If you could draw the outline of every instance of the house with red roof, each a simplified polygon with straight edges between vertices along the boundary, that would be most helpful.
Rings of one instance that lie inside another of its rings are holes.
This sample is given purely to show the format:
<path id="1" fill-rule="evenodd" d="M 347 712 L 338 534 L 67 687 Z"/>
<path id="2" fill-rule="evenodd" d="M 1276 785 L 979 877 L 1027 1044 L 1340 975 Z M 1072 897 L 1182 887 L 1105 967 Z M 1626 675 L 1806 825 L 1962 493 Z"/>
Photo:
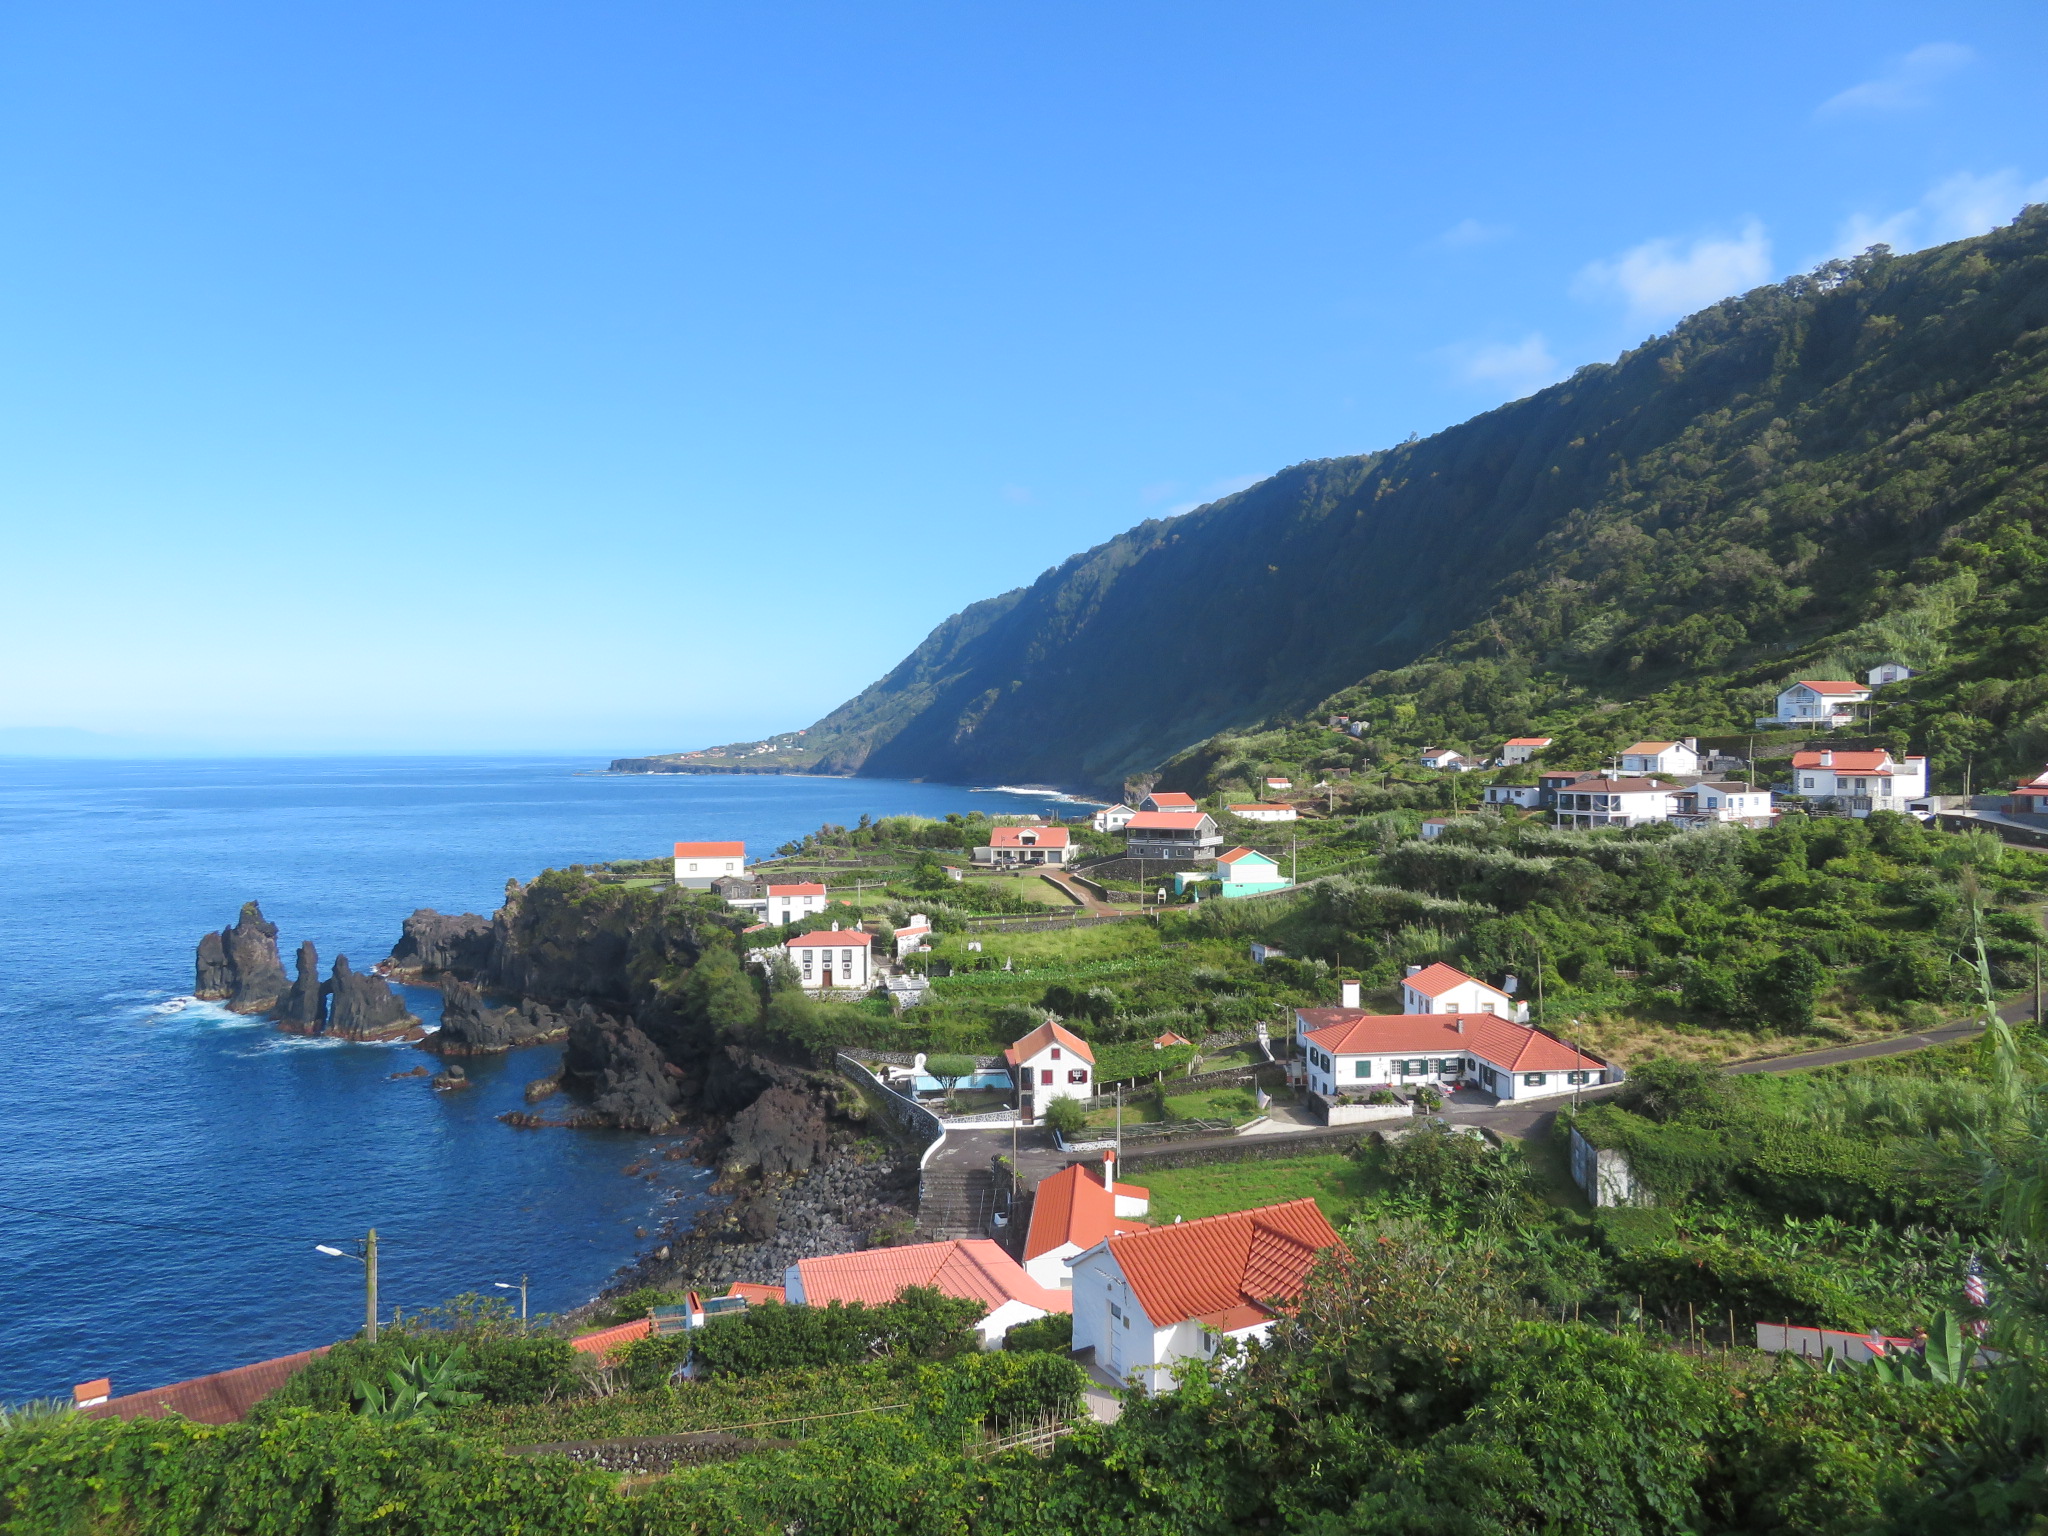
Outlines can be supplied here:
<path id="1" fill-rule="evenodd" d="M 1109 833 L 1121 831 L 1136 812 L 1124 803 L 1099 808 L 1091 817 L 1091 825 L 1096 832 Z"/>
<path id="2" fill-rule="evenodd" d="M 782 947 L 800 976 L 802 986 L 806 992 L 867 991 L 875 984 L 872 967 L 873 936 L 856 927 L 842 930 L 836 922 L 828 929 L 812 930 L 789 940 Z"/>
<path id="3" fill-rule="evenodd" d="M 825 911 L 829 898 L 828 888 L 822 883 L 806 882 L 780 885 L 770 884 L 765 887 L 765 902 L 764 919 L 771 925 L 782 926 Z"/>
<path id="4" fill-rule="evenodd" d="M 1137 858 L 1190 860 L 1212 858 L 1222 847 L 1222 837 L 1213 816 L 1196 809 L 1160 811 L 1143 811 L 1132 817 L 1125 827 L 1127 856 Z"/>
<path id="5" fill-rule="evenodd" d="M 1139 812 L 1186 812 L 1198 809 L 1198 802 L 1190 795 L 1183 792 L 1157 792 L 1148 795 L 1142 800 L 1138 808 Z"/>
<path id="6" fill-rule="evenodd" d="M 1428 768 L 1442 770 L 1470 771 L 1479 766 L 1454 749 L 1438 747 L 1424 749 L 1419 759 L 1420 765 Z"/>
<path id="7" fill-rule="evenodd" d="M 1489 1013 L 1526 1020 L 1526 1004 L 1518 1006 L 1508 993 L 1488 985 L 1445 963 L 1439 962 L 1426 966 L 1408 966 L 1401 988 L 1403 1013 Z"/>
<path id="8" fill-rule="evenodd" d="M 1854 706 L 1867 702 L 1874 690 L 1868 685 L 1845 680 L 1805 680 L 1792 684 L 1777 695 L 1775 716 L 1758 718 L 1756 724 L 1761 727 L 1799 727 L 1832 729 L 1853 723 L 1856 718 Z"/>
<path id="9" fill-rule="evenodd" d="M 1084 1099 L 1093 1096 L 1094 1057 L 1089 1043 L 1051 1018 L 1004 1050 L 1004 1060 L 1019 1091 L 1019 1107 L 1026 1123 L 1038 1118 L 1053 1099 L 1063 1097 Z"/>
<path id="10" fill-rule="evenodd" d="M 1073 852 L 1070 830 L 1063 826 L 1000 826 L 993 829 L 990 844 L 971 850 L 974 863 L 1005 867 L 1028 865 L 1059 865 L 1069 862 Z"/>
<path id="11" fill-rule="evenodd" d="M 219 1425 L 241 1422 L 255 1404 L 283 1386 L 290 1377 L 331 1348 L 324 1346 L 145 1391 L 118 1396 L 111 1395 L 112 1380 L 103 1378 L 74 1387 L 74 1402 L 83 1417 L 127 1420 L 168 1417 L 174 1414 L 197 1423 Z"/>
<path id="12" fill-rule="evenodd" d="M 1914 755 L 1895 760 L 1886 750 L 1849 751 L 1825 749 L 1795 753 L 1792 760 L 1794 792 L 1849 811 L 1854 817 L 1867 817 L 1873 809 L 1907 813 L 1907 802 L 1924 798 L 1927 792 L 1927 758 Z"/>
<path id="13" fill-rule="evenodd" d="M 1071 1286 L 1070 1260 L 1106 1238 L 1145 1230 L 1141 1219 L 1149 1210 L 1149 1188 L 1117 1182 L 1115 1152 L 1107 1150 L 1099 1170 L 1076 1163 L 1041 1181 L 1034 1192 L 1022 1266 L 1039 1284 L 1063 1290 Z"/>
<path id="14" fill-rule="evenodd" d="M 1676 813 L 1684 786 L 1657 778 L 1605 776 L 1579 779 L 1553 794 L 1554 819 L 1557 826 L 1574 828 L 1627 827 L 1669 821 Z"/>
<path id="15" fill-rule="evenodd" d="M 1320 1256 L 1342 1242 L 1312 1199 L 1301 1200 L 1107 1237 L 1071 1260 L 1075 1351 L 1092 1351 L 1093 1365 L 1119 1380 L 1132 1380 L 1155 1390 L 1170 1389 L 1172 1367 L 1183 1360 L 1212 1358 L 1223 1339 L 1263 1339 L 1286 1304 L 1297 1298 Z"/>
<path id="16" fill-rule="evenodd" d="M 1696 737 L 1667 741 L 1640 741 L 1623 748 L 1620 767 L 1623 773 L 1631 775 L 1694 775 L 1700 772 L 1701 758 Z"/>
<path id="17" fill-rule="evenodd" d="M 1430 1086 L 1445 1089 L 1469 1083 L 1491 1092 L 1498 1100 L 1528 1100 L 1621 1079 L 1620 1070 L 1539 1029 L 1493 1012 L 1368 1014 L 1354 1007 L 1296 1009 L 1296 1042 L 1308 1089 L 1328 1107 L 1343 1098 L 1389 1088 Z"/>
<path id="18" fill-rule="evenodd" d="M 1516 765 L 1529 762 L 1539 753 L 1551 745 L 1553 739 L 1545 737 L 1520 737 L 1510 739 L 1504 744 L 1500 759 L 1503 765 Z"/>
<path id="19" fill-rule="evenodd" d="M 694 889 L 708 889 L 714 880 L 726 877 L 747 878 L 744 842 L 678 842 L 674 843 L 674 880 L 676 885 Z"/>
<path id="20" fill-rule="evenodd" d="M 783 1288 L 789 1305 L 828 1305 L 833 1302 L 879 1305 L 894 1301 L 908 1287 L 932 1287 L 948 1295 L 983 1302 L 988 1308 L 976 1325 L 986 1347 L 999 1347 L 1009 1327 L 1051 1313 L 1071 1310 L 1068 1294 L 1040 1283 L 994 1242 L 986 1239 L 964 1239 L 891 1247 L 801 1260 L 785 1271 Z"/>

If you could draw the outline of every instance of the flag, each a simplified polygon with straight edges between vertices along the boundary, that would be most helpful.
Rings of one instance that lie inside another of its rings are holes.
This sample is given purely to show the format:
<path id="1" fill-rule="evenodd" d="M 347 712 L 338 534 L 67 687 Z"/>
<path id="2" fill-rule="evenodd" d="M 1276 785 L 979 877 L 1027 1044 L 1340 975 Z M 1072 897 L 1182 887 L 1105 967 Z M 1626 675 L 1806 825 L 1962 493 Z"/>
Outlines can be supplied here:
<path id="1" fill-rule="evenodd" d="M 1972 1306 L 1981 1308 L 1987 1304 L 1987 1288 L 1980 1262 L 1973 1257 L 1969 1264 L 1964 1287 L 1965 1300 Z"/>

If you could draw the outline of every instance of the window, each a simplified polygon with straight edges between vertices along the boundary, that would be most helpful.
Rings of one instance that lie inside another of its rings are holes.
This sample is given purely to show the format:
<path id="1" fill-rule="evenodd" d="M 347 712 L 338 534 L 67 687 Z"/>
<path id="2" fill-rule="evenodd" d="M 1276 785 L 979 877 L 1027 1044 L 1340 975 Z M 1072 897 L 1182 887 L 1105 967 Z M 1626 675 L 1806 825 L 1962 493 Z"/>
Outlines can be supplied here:
<path id="1" fill-rule="evenodd" d="M 1811 776 L 1806 776 L 1803 781 L 1803 787 L 1810 789 L 1816 787 L 1815 779 Z"/>
<path id="2" fill-rule="evenodd" d="M 1435 1069 L 1439 1074 L 1456 1075 L 1461 1071 L 1461 1060 L 1456 1058 L 1440 1059 L 1434 1063 Z"/>
<path id="3" fill-rule="evenodd" d="M 1061 1050 L 1057 1047 L 1053 1047 L 1050 1052 L 1051 1059 L 1056 1061 L 1061 1059 Z"/>
<path id="4" fill-rule="evenodd" d="M 1359 1079 L 1368 1079 L 1371 1075 L 1371 1061 L 1364 1059 L 1360 1059 L 1355 1062 L 1355 1077 Z"/>
<path id="5" fill-rule="evenodd" d="M 1086 1069 L 1071 1069 L 1068 1073 L 1068 1083 L 1073 1084 L 1086 1084 L 1088 1080 L 1088 1073 Z"/>
<path id="6" fill-rule="evenodd" d="M 695 862 L 691 862 L 688 867 L 690 873 L 696 873 L 698 870 L 698 864 Z"/>
<path id="7" fill-rule="evenodd" d="M 1582 1070 L 1568 1073 L 1567 1078 L 1569 1084 L 1576 1085 L 1582 1085 L 1588 1083 L 1591 1079 L 1592 1073 Z"/>
<path id="8" fill-rule="evenodd" d="M 1524 1074 L 1522 1081 L 1525 1086 L 1535 1087 L 1544 1086 L 1546 1081 L 1546 1074 L 1540 1073 Z"/>
<path id="9" fill-rule="evenodd" d="M 1048 1086 L 1052 1085 L 1054 1080 L 1054 1073 L 1052 1069 L 1047 1068 L 1041 1070 L 1041 1085 Z"/>
<path id="10" fill-rule="evenodd" d="M 1494 1015 L 1496 1012 L 1496 1005 L 1490 1001 L 1482 1001 L 1480 1008 L 1481 1012 L 1488 1015 Z"/>

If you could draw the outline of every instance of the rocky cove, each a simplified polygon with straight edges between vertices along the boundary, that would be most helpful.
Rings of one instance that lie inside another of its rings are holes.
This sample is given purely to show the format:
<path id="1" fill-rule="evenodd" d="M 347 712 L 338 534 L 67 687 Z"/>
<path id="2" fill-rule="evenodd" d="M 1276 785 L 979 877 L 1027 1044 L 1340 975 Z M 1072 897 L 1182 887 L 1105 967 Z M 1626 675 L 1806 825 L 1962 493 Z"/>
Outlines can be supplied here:
<path id="1" fill-rule="evenodd" d="M 763 997 L 739 963 L 736 941 L 742 921 L 696 892 L 605 884 L 578 873 L 549 871 L 526 885 L 508 881 L 502 905 L 491 916 L 420 909 L 406 918 L 389 956 L 364 973 L 339 955 L 323 981 L 314 943 L 302 943 L 289 977 L 277 948 L 277 930 L 250 901 L 233 924 L 199 941 L 194 993 L 297 1034 L 367 1042 L 408 1042 L 443 1059 L 436 1089 L 464 1087 L 460 1058 L 527 1050 L 545 1051 L 525 1093 L 529 1109 L 501 1116 L 515 1128 L 537 1131 L 612 1129 L 652 1134 L 666 1143 L 666 1159 L 688 1157 L 717 1171 L 711 1201 L 685 1230 L 672 1224 L 644 1233 L 648 1246 L 608 1287 L 749 1280 L 774 1283 L 796 1258 L 904 1240 L 913 1229 L 917 1168 L 867 1119 L 867 1106 L 854 1085 L 763 1025 Z M 392 980 L 437 988 L 444 999 L 440 1029 L 427 1031 L 391 985 Z"/>

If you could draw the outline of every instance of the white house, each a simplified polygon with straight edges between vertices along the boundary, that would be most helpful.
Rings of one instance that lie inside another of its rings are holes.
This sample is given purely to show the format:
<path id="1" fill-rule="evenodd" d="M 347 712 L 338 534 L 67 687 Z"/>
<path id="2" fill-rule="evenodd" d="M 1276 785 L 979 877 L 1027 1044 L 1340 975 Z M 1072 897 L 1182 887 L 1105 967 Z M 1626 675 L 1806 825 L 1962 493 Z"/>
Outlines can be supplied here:
<path id="1" fill-rule="evenodd" d="M 1091 824 L 1094 830 L 1101 833 L 1112 833 L 1122 831 L 1136 812 L 1124 803 L 1098 809 L 1091 818 Z"/>
<path id="2" fill-rule="evenodd" d="M 820 883 L 802 883 L 783 885 L 770 884 L 766 887 L 764 920 L 772 925 L 781 925 L 824 912 L 828 898 L 828 888 Z"/>
<path id="3" fill-rule="evenodd" d="M 866 1249 L 857 1252 L 805 1259 L 785 1269 L 783 1290 L 788 1304 L 824 1306 L 834 1302 L 882 1305 L 896 1300 L 906 1287 L 931 1287 L 948 1295 L 980 1302 L 988 1309 L 975 1325 L 985 1348 L 999 1348 L 1005 1333 L 1018 1323 L 1071 1309 L 1069 1294 L 1040 1284 L 994 1242 L 983 1238 Z"/>
<path id="4" fill-rule="evenodd" d="M 1019 1106 L 1026 1121 L 1037 1119 L 1053 1099 L 1063 1097 L 1085 1099 L 1094 1095 L 1093 1077 L 1094 1057 L 1087 1041 L 1050 1019 L 1006 1049 L 1003 1056 L 1020 1094 Z"/>
<path id="5" fill-rule="evenodd" d="M 1490 986 L 1440 961 L 1428 966 L 1410 966 L 1401 985 L 1403 1014 L 1488 1013 L 1526 1023 L 1528 1007 L 1516 1003 L 1509 994 Z M 1347 996 L 1347 1005 L 1356 1007 L 1355 997 Z"/>
<path id="6" fill-rule="evenodd" d="M 674 847 L 674 881 L 679 886 L 696 889 L 708 889 L 714 879 L 727 876 L 746 876 L 744 842 L 675 842 Z"/>
<path id="7" fill-rule="evenodd" d="M 1282 777 L 1267 777 L 1264 781 L 1264 787 L 1269 792 L 1284 792 L 1292 790 L 1293 784 L 1290 778 Z"/>
<path id="8" fill-rule="evenodd" d="M 1722 823 L 1736 823 L 1752 826 L 1768 826 L 1773 820 L 1771 792 L 1739 782 L 1701 781 L 1688 786 L 1678 793 L 1673 819 L 1694 826 Z"/>
<path id="9" fill-rule="evenodd" d="M 1675 741 L 1639 741 L 1624 749 L 1621 755 L 1621 771 L 1629 775 L 1692 775 L 1700 772 L 1700 756 L 1695 737 Z"/>
<path id="10" fill-rule="evenodd" d="M 1072 851 L 1071 834 L 1065 826 L 998 826 L 992 831 L 990 844 L 972 850 L 973 862 L 1003 867 L 1026 865 L 1059 865 L 1068 862 Z"/>
<path id="11" fill-rule="evenodd" d="M 1311 1198 L 1158 1227 L 1127 1235 L 1109 1236 L 1071 1260 L 1074 1349 L 1117 1380 L 1129 1380 L 1156 1391 L 1172 1388 L 1171 1368 L 1184 1359 L 1210 1359 L 1223 1339 L 1247 1340 L 1266 1337 L 1277 1310 L 1296 1297 L 1321 1255 L 1342 1242 Z"/>
<path id="12" fill-rule="evenodd" d="M 1817 801 L 1834 801 L 1860 819 L 1874 810 L 1889 810 L 1907 814 L 1907 803 L 1927 794 L 1927 758 L 1913 755 L 1897 761 L 1885 750 L 1855 751 L 1822 750 L 1795 753 L 1792 760 L 1794 792 Z"/>
<path id="13" fill-rule="evenodd" d="M 1253 964 L 1262 964 L 1273 958 L 1286 958 L 1287 952 L 1280 946 L 1262 941 L 1254 940 L 1249 943 L 1249 958 Z"/>
<path id="14" fill-rule="evenodd" d="M 929 917 L 925 914 L 911 914 L 904 925 L 894 930 L 895 957 L 899 960 L 927 945 L 933 932 Z"/>
<path id="15" fill-rule="evenodd" d="M 1579 828 L 1640 825 L 1669 820 L 1676 810 L 1681 787 L 1655 778 L 1620 778 L 1603 777 L 1579 780 L 1556 792 L 1553 799 L 1555 823 L 1560 826 Z"/>
<path id="16" fill-rule="evenodd" d="M 1281 803 L 1231 803 L 1226 808 L 1231 814 L 1240 818 L 1257 822 L 1272 823 L 1294 822 L 1300 818 L 1294 805 Z"/>
<path id="17" fill-rule="evenodd" d="M 1191 812 L 1199 809 L 1196 800 L 1190 795 L 1183 792 L 1157 792 L 1146 795 L 1138 808 L 1140 812 Z"/>
<path id="18" fill-rule="evenodd" d="M 1222 839 L 1213 816 L 1198 810 L 1179 811 L 1139 812 L 1126 826 L 1126 855 L 1136 858 L 1169 859 L 1196 859 L 1212 857 L 1221 849 Z"/>
<path id="19" fill-rule="evenodd" d="M 1433 817 L 1424 819 L 1419 826 L 1420 839 L 1432 841 L 1437 839 L 1452 823 L 1449 818 Z"/>
<path id="20" fill-rule="evenodd" d="M 1619 1070 L 1541 1030 L 1494 1013 L 1372 1015 L 1353 1008 L 1296 1009 L 1297 1045 L 1310 1091 L 1327 1100 L 1386 1088 L 1475 1084 L 1503 1100 L 1534 1100 L 1621 1078 Z"/>
<path id="21" fill-rule="evenodd" d="M 1446 770 L 1469 771 L 1477 765 L 1453 749 L 1432 747 L 1424 750 L 1419 759 L 1421 765 L 1427 768 Z"/>
<path id="22" fill-rule="evenodd" d="M 842 930 L 836 923 L 829 929 L 814 930 L 789 940 L 783 947 L 798 972 L 804 990 L 821 992 L 839 990 L 866 991 L 874 984 L 871 971 L 872 935 L 857 928 Z"/>
<path id="23" fill-rule="evenodd" d="M 1791 726 L 1831 729 L 1854 723 L 1854 706 L 1868 701 L 1873 690 L 1868 686 L 1843 680 L 1805 680 L 1793 684 L 1778 694 L 1775 716 L 1758 718 L 1756 723 L 1762 727 Z"/>
<path id="24" fill-rule="evenodd" d="M 1526 763 L 1552 744 L 1552 738 L 1534 737 L 1510 738 L 1503 746 L 1500 759 L 1503 765 L 1514 765 Z"/>
<path id="25" fill-rule="evenodd" d="M 1052 1289 L 1071 1288 L 1070 1260 L 1108 1237 L 1144 1230 L 1139 1220 L 1149 1211 L 1149 1189 L 1115 1181 L 1115 1152 L 1106 1152 L 1099 1174 L 1084 1164 L 1073 1164 L 1039 1183 L 1033 1197 L 1022 1266 L 1033 1279 Z"/>
<path id="26" fill-rule="evenodd" d="M 1488 805 L 1501 806 L 1511 805 L 1526 809 L 1536 808 L 1540 803 L 1542 792 L 1540 786 L 1496 785 L 1488 785 L 1483 791 L 1483 802 Z"/>
<path id="27" fill-rule="evenodd" d="M 1913 670 L 1902 664 L 1895 662 L 1886 662 L 1870 669 L 1866 675 L 1866 681 L 1870 688 L 1875 689 L 1894 682 L 1907 679 L 1914 675 Z"/>
<path id="28" fill-rule="evenodd" d="M 1175 894 L 1183 894 L 1189 886 L 1212 877 L 1221 882 L 1223 897 L 1241 897 L 1289 888 L 1291 882 L 1281 874 L 1274 859 L 1253 849 L 1238 847 L 1218 856 L 1212 874 L 1197 869 L 1175 874 Z"/>

